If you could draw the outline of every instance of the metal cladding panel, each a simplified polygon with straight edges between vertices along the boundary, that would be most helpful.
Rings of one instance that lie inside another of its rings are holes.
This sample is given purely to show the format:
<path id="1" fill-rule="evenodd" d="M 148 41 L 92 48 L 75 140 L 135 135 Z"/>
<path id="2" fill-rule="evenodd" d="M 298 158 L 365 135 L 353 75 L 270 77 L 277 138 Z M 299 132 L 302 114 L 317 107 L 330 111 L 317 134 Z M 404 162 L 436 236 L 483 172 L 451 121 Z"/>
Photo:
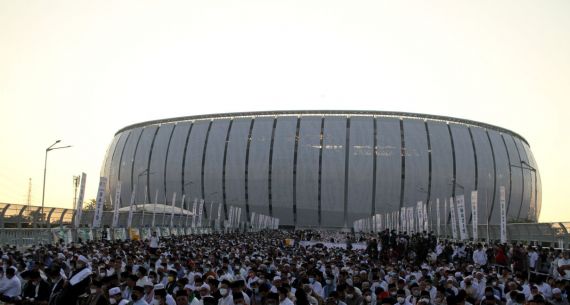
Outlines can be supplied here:
<path id="1" fill-rule="evenodd" d="M 510 178 L 509 174 L 510 166 L 508 159 L 507 152 L 499 132 L 492 130 L 488 130 L 494 154 L 496 167 L 496 191 L 494 204 L 490 208 L 491 220 L 489 221 L 493 224 L 500 224 L 500 214 L 501 210 L 500 205 L 500 187 L 505 186 L 505 201 L 507 205 L 507 210 L 508 212 L 509 192 L 509 186 Z M 507 215 L 507 221 L 511 221 L 509 213 Z"/>
<path id="2" fill-rule="evenodd" d="M 180 122 L 175 125 L 168 151 L 168 154 L 166 166 L 166 190 L 167 198 L 172 198 L 172 194 L 176 192 L 178 200 L 181 200 L 183 192 L 182 189 L 182 176 L 185 145 L 186 145 L 186 141 L 191 124 L 191 122 Z"/>
<path id="3" fill-rule="evenodd" d="M 132 130 L 129 138 L 126 142 L 124 147 L 122 160 L 121 163 L 119 180 L 124 182 L 121 189 L 121 198 L 122 202 L 129 202 L 133 190 L 132 187 L 136 182 L 137 176 L 137 172 L 133 173 L 133 166 L 136 149 L 143 129 L 141 128 L 137 128 Z M 142 193 L 145 191 L 137 189 L 136 192 L 138 193 Z"/>
<path id="4" fill-rule="evenodd" d="M 136 185 L 137 192 L 136 193 L 135 201 L 140 203 L 144 202 L 144 192 L 147 181 L 149 158 L 152 143 L 158 128 L 155 124 L 144 128 L 141 135 L 135 156 L 133 168 L 133 172 L 137 175 L 133 175 L 133 184 Z M 145 173 L 140 176 L 140 178 L 137 176 L 141 173 Z M 122 190 L 123 197 L 126 192 Z M 149 193 L 154 196 L 154 191 Z M 154 175 L 154 173 L 150 172 L 150 176 Z M 153 198 L 148 201 L 154 200 L 154 197 Z M 127 196 L 131 195 L 130 192 Z M 124 187 L 124 182 L 122 187 Z M 128 196 L 128 200 L 130 200 Z"/>
<path id="5" fill-rule="evenodd" d="M 509 209 L 507 214 L 509 218 L 517 219 L 520 212 L 523 195 L 523 172 L 524 170 L 518 167 L 511 166 L 511 193 Z M 519 153 L 517 150 L 516 144 L 512 136 L 507 134 L 503 134 L 504 141 L 506 145 L 510 160 L 510 165 L 520 166 L 521 162 L 520 163 Z"/>
<path id="6" fill-rule="evenodd" d="M 400 188 L 402 171 L 401 170 L 401 143 L 400 120 L 396 118 L 377 118 L 377 166 L 376 189 L 376 211 L 380 211 L 383 213 L 390 213 L 400 210 Z"/>
<path id="7" fill-rule="evenodd" d="M 248 203 L 250 208 L 250 212 L 260 213 L 265 215 L 269 215 L 269 197 L 268 188 L 269 178 L 268 174 L 269 168 L 269 160 L 270 148 L 273 125 L 274 118 L 265 117 L 255 118 L 249 152 L 248 179 Z"/>
<path id="8" fill-rule="evenodd" d="M 208 137 L 205 155 L 204 174 L 204 199 L 207 201 L 221 202 L 223 199 L 222 180 L 223 176 L 223 165 L 225 145 L 229 123 L 230 121 L 226 119 L 213 120 L 210 132 Z"/>
<path id="9" fill-rule="evenodd" d="M 114 190 L 116 186 L 111 184 L 110 181 L 111 166 L 112 160 L 116 150 L 117 142 L 118 142 L 120 137 L 121 137 L 121 134 L 115 135 L 107 151 L 105 158 L 105 163 L 103 168 L 101 171 L 101 176 L 107 177 L 108 178 L 108 182 L 106 188 L 106 201 L 109 202 L 108 198 L 109 198 L 112 191 L 110 190 Z"/>
<path id="10" fill-rule="evenodd" d="M 191 130 L 186 150 L 186 159 L 184 168 L 185 186 L 186 199 L 192 202 L 196 199 L 202 199 L 202 182 L 201 173 L 203 153 L 206 135 L 210 121 L 208 120 L 202 120 L 200 121 L 195 121 Z"/>
<path id="11" fill-rule="evenodd" d="M 109 177 L 110 169 L 112 158 L 115 152 L 115 148 L 118 141 L 120 137 L 120 135 L 116 135 L 113 139 L 108 148 L 105 154 L 104 164 L 100 172 L 100 175 L 104 177 Z"/>
<path id="12" fill-rule="evenodd" d="M 407 207 L 416 207 L 418 201 L 426 202 L 429 176 L 429 160 L 428 153 L 427 136 L 424 122 L 420 120 L 404 119 L 405 165 L 405 180 L 404 199 L 403 204 Z"/>
<path id="13" fill-rule="evenodd" d="M 514 164 L 522 168 L 514 167 L 512 168 L 513 172 L 517 171 L 522 177 L 522 184 L 521 186 L 524 190 L 522 197 L 522 201 L 520 206 L 520 210 L 518 216 L 519 219 L 525 219 L 528 217 L 531 204 L 533 200 L 534 192 L 534 174 L 531 170 L 527 169 L 526 163 L 530 164 L 525 146 L 518 138 L 514 138 L 514 141 L 519 154 L 520 154 L 520 158 L 519 162 L 511 162 Z"/>
<path id="14" fill-rule="evenodd" d="M 348 223 L 352 224 L 355 220 L 371 216 L 373 208 L 372 195 L 374 144 L 374 127 L 373 118 L 367 117 L 353 117 L 350 122 L 349 155 L 348 188 Z"/>
<path id="15" fill-rule="evenodd" d="M 523 144 L 530 166 L 528 170 L 525 171 L 529 172 L 532 176 L 531 187 L 530 202 L 528 215 L 521 212 L 520 218 L 525 218 L 537 221 L 540 214 L 542 198 L 541 189 L 541 184 L 540 173 L 535 159 L 528 145 Z"/>
<path id="16" fill-rule="evenodd" d="M 478 212 L 479 224 L 487 225 L 487 220 L 493 201 L 493 193 L 495 181 L 493 159 L 493 155 L 487 134 L 485 129 L 475 127 L 471 127 L 477 157 L 478 187 Z M 499 189 L 497 189 L 495 193 L 499 194 Z M 500 208 L 499 204 L 496 205 Z"/>
<path id="17" fill-rule="evenodd" d="M 344 197 L 345 175 L 345 165 L 346 153 L 345 149 L 346 143 L 346 117 L 326 117 L 324 122 L 323 139 L 322 164 L 321 177 L 321 225 L 324 227 L 344 227 Z"/>
<path id="18" fill-rule="evenodd" d="M 432 206 L 432 223 L 436 224 L 437 220 L 437 213 L 435 203 L 438 198 L 440 202 L 441 225 L 445 224 L 444 217 L 444 202 L 452 196 L 452 187 L 451 183 L 453 176 L 453 153 L 447 123 L 428 121 L 428 128 L 430 137 L 432 165 L 432 171 L 431 192 L 430 194 Z"/>
<path id="19" fill-rule="evenodd" d="M 243 212 L 245 212 L 245 174 L 246 154 L 251 118 L 240 118 L 238 119 L 234 119 L 230 133 L 226 156 L 225 184 L 226 200 L 226 204 L 241 207 Z"/>
<path id="20" fill-rule="evenodd" d="M 476 173 L 474 152 L 468 128 L 463 125 L 453 124 L 449 124 L 453 140 L 455 152 L 456 172 L 456 178 L 455 183 L 456 195 L 464 195 L 465 213 L 466 221 L 470 223 L 472 217 L 471 212 L 471 193 L 475 188 L 475 177 Z M 453 180 L 449 182 L 453 184 Z"/>
<path id="21" fill-rule="evenodd" d="M 109 182 L 108 182 L 111 187 L 112 192 L 114 195 L 119 179 L 119 170 L 121 161 L 121 157 L 123 153 L 123 149 L 125 145 L 127 139 L 132 131 L 128 130 L 118 135 L 120 137 L 117 142 L 115 152 L 111 161 L 111 165 L 109 173 Z M 121 185 L 126 183 L 121 181 Z M 126 182 L 130 184 L 130 180 Z"/>
<path id="22" fill-rule="evenodd" d="M 296 199 L 297 207 L 297 225 L 302 226 L 318 226 L 318 180 L 319 162 L 321 117 L 312 117 L 308 116 L 301 119 L 300 126 L 300 131 L 297 156 L 297 179 L 296 183 L 297 187 Z"/>
<path id="23" fill-rule="evenodd" d="M 150 158 L 150 163 L 149 172 L 152 173 L 149 177 L 149 185 L 148 187 L 151 193 L 158 191 L 158 203 L 164 203 L 171 204 L 172 200 L 172 196 L 167 197 L 165 193 L 165 187 L 164 180 L 166 160 L 167 152 L 171 135 L 174 128 L 174 124 L 164 124 L 160 125 L 154 141 Z M 181 199 L 177 196 L 177 200 Z"/>
<path id="24" fill-rule="evenodd" d="M 293 181 L 294 155 L 297 117 L 278 117 L 277 122 L 274 139 L 272 170 L 272 196 L 273 216 L 280 219 L 280 225 L 294 225 L 293 208 Z"/>

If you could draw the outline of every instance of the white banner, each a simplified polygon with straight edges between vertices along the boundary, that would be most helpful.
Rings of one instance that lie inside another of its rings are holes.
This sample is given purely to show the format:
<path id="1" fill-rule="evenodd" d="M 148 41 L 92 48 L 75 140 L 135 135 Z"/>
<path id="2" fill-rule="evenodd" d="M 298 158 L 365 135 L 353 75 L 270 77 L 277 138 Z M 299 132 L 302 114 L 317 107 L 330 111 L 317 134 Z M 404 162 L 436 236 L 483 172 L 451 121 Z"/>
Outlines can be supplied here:
<path id="1" fill-rule="evenodd" d="M 176 197 L 177 195 L 175 191 L 173 194 L 171 206 L 171 212 L 170 223 L 169 227 L 172 228 L 173 226 L 173 220 L 175 212 L 175 207 Z"/>
<path id="2" fill-rule="evenodd" d="M 195 228 L 196 226 L 196 218 L 197 214 L 196 216 L 197 208 L 197 200 L 195 200 L 193 204 L 192 213 L 192 228 Z"/>
<path id="3" fill-rule="evenodd" d="M 107 178 L 105 177 L 100 177 L 99 185 L 96 200 L 96 204 L 94 216 L 93 221 L 93 227 L 96 228 L 100 227 L 103 214 L 103 209 L 105 194 L 105 190 L 107 182 Z"/>
<path id="4" fill-rule="evenodd" d="M 417 217 L 418 221 L 417 226 L 417 231 L 418 233 L 422 231 L 424 222 L 423 209 L 423 205 L 422 201 L 418 201 L 416 207 L 417 205 Z"/>
<path id="5" fill-rule="evenodd" d="M 408 230 L 408 224 L 409 222 L 407 218 L 408 217 L 407 213 L 407 209 L 404 207 L 403 207 L 400 209 L 398 226 L 397 230 L 400 231 L 404 231 Z"/>
<path id="6" fill-rule="evenodd" d="M 425 203 L 423 203 L 423 221 L 424 231 L 429 232 L 429 226 L 428 228 L 429 223 L 429 219 L 427 211 L 427 202 Z"/>
<path id="7" fill-rule="evenodd" d="M 152 223 L 152 227 L 155 227 L 155 220 L 156 212 L 158 201 L 158 190 L 156 190 L 155 193 L 155 197 L 153 211 Z"/>
<path id="8" fill-rule="evenodd" d="M 144 227 L 144 221 L 146 205 L 148 202 L 148 195 L 147 197 L 148 190 L 146 185 L 145 184 L 144 197 L 142 212 L 141 221 L 140 223 L 142 224 L 139 226 Z M 144 238 L 143 239 L 144 241 Z"/>
<path id="9" fill-rule="evenodd" d="M 504 186 L 500 186 L 500 235 L 501 243 L 505 243 L 507 242 L 507 238 L 506 221 L 507 223 L 506 215 L 505 188 Z"/>
<path id="10" fill-rule="evenodd" d="M 82 172 L 80 183 L 80 188 L 76 206 L 76 213 L 74 222 L 75 228 L 78 228 L 80 225 L 82 214 L 83 203 L 85 191 L 86 179 L 86 174 Z"/>
<path id="11" fill-rule="evenodd" d="M 130 201 L 128 218 L 127 223 L 127 228 L 131 228 L 132 222 L 133 212 L 135 199 L 136 189 L 136 185 L 134 185 L 131 196 Z"/>
<path id="12" fill-rule="evenodd" d="M 241 220 L 242 208 L 238 208 L 237 220 L 237 224 L 239 228 L 240 220 Z"/>
<path id="13" fill-rule="evenodd" d="M 218 224 L 220 224 L 221 217 L 221 213 L 222 207 L 221 203 L 218 204 L 217 220 Z"/>
<path id="14" fill-rule="evenodd" d="M 119 215 L 120 203 L 121 189 L 121 185 L 120 181 L 118 181 L 117 186 L 114 203 L 113 207 L 114 207 L 113 217 L 112 226 L 113 228 L 117 228 L 118 227 Z"/>
<path id="15" fill-rule="evenodd" d="M 441 223 L 440 212 L 440 202 L 438 197 L 436 200 L 436 209 L 437 227 L 437 236 L 439 237 L 441 232 L 440 227 Z"/>
<path id="16" fill-rule="evenodd" d="M 250 224 L 251 228 L 255 228 L 255 212 L 251 212 Z"/>
<path id="17" fill-rule="evenodd" d="M 451 217 L 452 235 L 453 239 L 457 240 L 458 238 L 456 222 L 456 218 L 455 207 L 454 203 L 453 198 L 450 198 L 450 205 Z"/>
<path id="18" fill-rule="evenodd" d="M 478 194 L 476 190 L 471 192 L 471 201 L 472 221 L 472 234 L 473 240 L 477 240 L 478 238 L 478 209 L 477 200 Z"/>
<path id="19" fill-rule="evenodd" d="M 181 207 L 181 213 L 179 214 L 179 218 L 178 227 L 182 227 L 182 218 L 186 215 L 187 209 L 186 211 L 185 200 L 185 194 L 183 194 L 181 200 L 181 204 L 180 209 Z"/>
<path id="20" fill-rule="evenodd" d="M 444 199 L 444 225 L 446 238 L 448 234 L 447 229 L 449 215 L 447 211 L 448 209 L 447 201 L 448 200 Z"/>
<path id="21" fill-rule="evenodd" d="M 201 199 L 199 207 L 198 216 L 198 227 L 202 227 L 203 212 L 204 208 L 204 199 Z"/>
<path id="22" fill-rule="evenodd" d="M 459 224 L 459 231 L 461 240 L 467 240 L 468 238 L 467 228 L 466 223 L 467 222 L 466 217 L 465 204 L 464 199 L 464 195 L 460 195 L 456 197 L 457 208 Z"/>

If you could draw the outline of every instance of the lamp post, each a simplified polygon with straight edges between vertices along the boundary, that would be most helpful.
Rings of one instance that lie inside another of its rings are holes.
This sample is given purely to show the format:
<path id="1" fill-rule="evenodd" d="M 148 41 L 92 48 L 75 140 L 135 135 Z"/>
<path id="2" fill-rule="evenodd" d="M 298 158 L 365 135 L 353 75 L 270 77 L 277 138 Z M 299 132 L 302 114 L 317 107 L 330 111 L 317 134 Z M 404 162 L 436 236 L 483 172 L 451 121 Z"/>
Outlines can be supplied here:
<path id="1" fill-rule="evenodd" d="M 45 150 L 44 171 L 43 182 L 42 195 L 41 216 L 41 223 L 46 226 L 46 220 L 44 217 L 44 213 L 45 193 L 46 178 L 47 172 L 47 162 L 48 152 L 54 150 L 59 149 L 63 149 L 73 147 L 70 145 L 58 147 L 53 147 L 57 144 L 61 142 L 61 140 L 57 140 Z"/>

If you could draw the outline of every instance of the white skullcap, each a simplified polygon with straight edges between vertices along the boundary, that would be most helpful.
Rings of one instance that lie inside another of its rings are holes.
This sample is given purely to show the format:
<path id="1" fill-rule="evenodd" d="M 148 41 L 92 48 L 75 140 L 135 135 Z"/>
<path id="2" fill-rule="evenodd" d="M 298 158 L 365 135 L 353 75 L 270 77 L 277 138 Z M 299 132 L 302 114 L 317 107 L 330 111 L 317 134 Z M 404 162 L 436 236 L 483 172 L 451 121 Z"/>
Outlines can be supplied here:
<path id="1" fill-rule="evenodd" d="M 114 287 L 109 290 L 109 296 L 113 296 L 119 294 L 121 294 L 121 289 L 118 287 Z"/>
<path id="2" fill-rule="evenodd" d="M 157 290 L 161 290 L 165 289 L 165 286 L 164 285 L 159 283 L 159 284 L 154 285 L 154 289 Z"/>
<path id="3" fill-rule="evenodd" d="M 560 294 L 561 292 L 562 291 L 558 288 L 554 288 L 552 291 L 553 294 Z"/>
<path id="4" fill-rule="evenodd" d="M 208 291 L 210 290 L 210 286 L 207 284 L 205 283 L 203 284 L 198 288 L 203 289 L 207 289 Z"/>

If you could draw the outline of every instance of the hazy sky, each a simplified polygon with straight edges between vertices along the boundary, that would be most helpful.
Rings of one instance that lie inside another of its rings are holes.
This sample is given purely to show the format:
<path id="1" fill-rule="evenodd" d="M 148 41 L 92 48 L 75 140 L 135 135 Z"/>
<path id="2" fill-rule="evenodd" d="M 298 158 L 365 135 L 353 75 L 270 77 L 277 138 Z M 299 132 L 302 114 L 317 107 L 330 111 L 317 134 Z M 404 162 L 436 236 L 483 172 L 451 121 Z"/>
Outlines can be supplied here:
<path id="1" fill-rule="evenodd" d="M 49 152 L 46 205 L 71 207 L 73 196 L 72 176 L 87 172 L 87 199 L 95 198 L 101 163 L 115 132 L 126 125 L 147 120 L 189 115 L 222 112 L 291 109 L 340 109 L 402 111 L 451 116 L 484 122 L 513 130 L 527 139 L 539 166 L 543 187 L 542 221 L 570 220 L 568 185 L 570 141 L 567 119 L 570 107 L 570 1 L 379 1 L 236 1 L 24 1 L 0 0 L 0 202 L 26 203 L 28 188 L 28 179 L 32 177 L 32 204 L 40 204 L 45 149 L 57 139 L 74 148 Z"/>

